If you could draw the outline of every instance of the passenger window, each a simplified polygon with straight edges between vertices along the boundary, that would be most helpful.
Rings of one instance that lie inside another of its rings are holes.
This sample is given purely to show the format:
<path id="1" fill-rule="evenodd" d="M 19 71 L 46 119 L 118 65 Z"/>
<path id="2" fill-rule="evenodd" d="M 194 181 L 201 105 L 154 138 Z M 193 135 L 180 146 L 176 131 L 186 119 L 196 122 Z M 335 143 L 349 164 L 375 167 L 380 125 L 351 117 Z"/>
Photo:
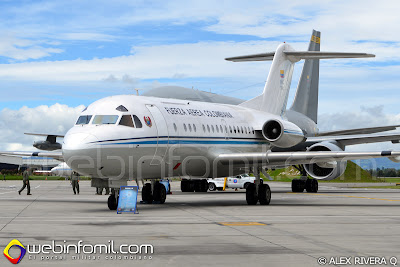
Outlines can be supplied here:
<path id="1" fill-rule="evenodd" d="M 228 133 L 227 126 L 225 126 L 225 133 Z"/>
<path id="2" fill-rule="evenodd" d="M 203 131 L 204 132 L 206 132 L 206 128 L 205 128 L 204 124 L 202 125 Z"/>
<path id="3" fill-rule="evenodd" d="M 132 115 L 134 120 L 134 122 L 136 126 L 136 128 L 142 128 L 142 124 L 140 120 L 136 115 Z"/>
<path id="4" fill-rule="evenodd" d="M 230 125 L 229 127 L 230 131 L 230 133 L 232 133 L 232 129 Z"/>
<path id="5" fill-rule="evenodd" d="M 176 133 L 177 131 L 177 127 L 175 123 L 173 123 L 173 126 Z"/>
<path id="6" fill-rule="evenodd" d="M 193 124 L 193 128 L 194 132 L 196 132 L 196 128 L 195 124 Z"/>
<path id="7" fill-rule="evenodd" d="M 90 121 L 92 117 L 92 115 L 83 115 L 85 116 L 80 116 L 77 121 L 76 124 L 77 125 L 81 125 L 88 124 Z"/>
<path id="8" fill-rule="evenodd" d="M 236 129 L 236 126 L 233 126 L 234 131 L 235 135 L 237 131 Z"/>
<path id="9" fill-rule="evenodd" d="M 183 124 L 185 132 L 187 131 L 187 129 L 186 124 Z"/>
<path id="10" fill-rule="evenodd" d="M 244 131 L 242 125 L 241 128 L 241 132 L 243 135 Z"/>
<path id="11" fill-rule="evenodd" d="M 189 131 L 191 132 L 192 130 L 191 124 L 188 124 Z"/>
<path id="12" fill-rule="evenodd" d="M 127 126 L 130 127 L 134 127 L 134 126 L 131 115 L 123 115 L 119 123 L 119 125 Z"/>
<path id="13" fill-rule="evenodd" d="M 219 132 L 219 128 L 216 124 L 216 130 L 218 134 Z"/>
<path id="14" fill-rule="evenodd" d="M 207 127 L 208 132 L 210 132 L 210 128 L 208 124 Z"/>
<path id="15" fill-rule="evenodd" d="M 223 128 L 221 124 L 220 127 L 220 132 L 223 133 Z"/>
<path id="16" fill-rule="evenodd" d="M 94 118 L 92 123 L 95 124 L 115 124 L 117 121 L 119 116 L 117 115 L 96 115 Z"/>

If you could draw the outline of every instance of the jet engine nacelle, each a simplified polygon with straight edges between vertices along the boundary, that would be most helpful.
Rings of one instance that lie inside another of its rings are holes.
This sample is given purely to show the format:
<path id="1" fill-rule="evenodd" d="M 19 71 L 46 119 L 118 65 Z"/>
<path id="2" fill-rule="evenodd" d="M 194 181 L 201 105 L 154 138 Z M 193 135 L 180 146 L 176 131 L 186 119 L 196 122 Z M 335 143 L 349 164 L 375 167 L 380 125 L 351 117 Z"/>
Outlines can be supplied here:
<path id="1" fill-rule="evenodd" d="M 342 175 L 345 171 L 347 166 L 347 161 L 332 161 L 328 162 L 324 162 L 308 164 L 303 165 L 307 173 L 312 177 L 316 179 L 323 180 L 332 180 L 337 178 Z M 344 151 L 337 144 L 329 142 L 323 142 L 312 145 L 307 151 Z"/>
<path id="2" fill-rule="evenodd" d="M 304 134 L 300 128 L 296 125 L 290 122 L 281 120 L 277 120 L 273 119 L 268 121 L 263 124 L 262 131 L 263 137 L 267 140 L 274 146 L 282 148 L 288 148 L 294 146 L 305 140 Z"/>
<path id="3" fill-rule="evenodd" d="M 33 146 L 38 149 L 42 150 L 49 151 L 57 150 L 62 148 L 62 146 L 61 144 L 56 142 L 42 141 L 38 141 L 34 142 Z"/>

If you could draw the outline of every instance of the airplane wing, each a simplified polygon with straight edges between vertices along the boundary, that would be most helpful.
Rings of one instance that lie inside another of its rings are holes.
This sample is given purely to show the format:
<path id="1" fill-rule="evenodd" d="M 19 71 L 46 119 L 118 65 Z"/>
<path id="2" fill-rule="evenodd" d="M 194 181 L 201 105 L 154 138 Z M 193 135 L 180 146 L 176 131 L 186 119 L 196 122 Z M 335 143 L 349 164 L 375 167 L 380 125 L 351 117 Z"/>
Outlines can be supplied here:
<path id="1" fill-rule="evenodd" d="M 307 138 L 307 143 L 316 143 L 326 141 L 335 141 L 345 146 L 351 145 L 362 144 L 381 142 L 391 141 L 393 143 L 399 143 L 400 139 L 400 133 L 397 133 L 393 134 L 379 134 L 359 135 L 355 135 L 333 136 L 311 137 Z"/>
<path id="2" fill-rule="evenodd" d="M 242 153 L 220 154 L 218 157 L 218 161 L 224 165 L 233 164 L 237 165 L 258 164 L 265 167 L 286 166 L 305 164 L 319 163 L 335 161 L 377 158 L 383 157 L 396 158 L 400 157 L 400 151 L 362 152 L 330 151 L 296 152 L 275 152 L 267 151 L 269 152 L 257 153 Z"/>
<path id="3" fill-rule="evenodd" d="M 400 125 L 394 125 L 390 126 L 373 127 L 365 128 L 361 128 L 345 130 L 331 131 L 325 132 L 321 132 L 316 136 L 332 136 L 345 135 L 364 134 L 369 134 L 382 132 L 394 130 L 398 127 L 400 127 Z"/>
<path id="4" fill-rule="evenodd" d="M 63 152 L 18 152 L 0 151 L 0 156 L 17 157 L 44 157 L 53 158 L 60 161 L 64 161 L 64 159 L 62 153 Z"/>

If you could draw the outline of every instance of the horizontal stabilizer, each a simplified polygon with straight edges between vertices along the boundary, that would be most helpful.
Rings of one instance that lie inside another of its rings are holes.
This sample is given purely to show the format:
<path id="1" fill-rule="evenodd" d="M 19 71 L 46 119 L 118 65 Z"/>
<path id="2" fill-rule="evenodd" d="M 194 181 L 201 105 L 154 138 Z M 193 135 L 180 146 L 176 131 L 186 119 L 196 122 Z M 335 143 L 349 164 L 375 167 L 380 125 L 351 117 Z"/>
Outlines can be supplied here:
<path id="1" fill-rule="evenodd" d="M 63 138 L 64 136 L 65 135 L 60 135 L 48 134 L 44 134 L 30 133 L 23 133 L 26 135 L 41 136 L 51 136 Z"/>
<path id="2" fill-rule="evenodd" d="M 302 59 L 325 59 L 348 58 L 357 58 L 376 57 L 372 54 L 362 53 L 357 53 L 335 52 L 331 52 L 309 51 L 284 51 L 283 53 L 288 56 L 290 60 L 294 61 L 298 61 Z M 275 52 L 271 52 L 269 53 L 265 53 L 257 54 L 242 56 L 226 58 L 226 60 L 235 62 L 256 61 L 268 61 L 273 59 Z"/>
<path id="3" fill-rule="evenodd" d="M 273 58 L 275 54 L 275 52 L 271 52 L 267 53 L 256 54 L 241 56 L 225 58 L 225 60 L 230 61 L 236 62 L 253 61 L 264 61 L 273 60 Z"/>

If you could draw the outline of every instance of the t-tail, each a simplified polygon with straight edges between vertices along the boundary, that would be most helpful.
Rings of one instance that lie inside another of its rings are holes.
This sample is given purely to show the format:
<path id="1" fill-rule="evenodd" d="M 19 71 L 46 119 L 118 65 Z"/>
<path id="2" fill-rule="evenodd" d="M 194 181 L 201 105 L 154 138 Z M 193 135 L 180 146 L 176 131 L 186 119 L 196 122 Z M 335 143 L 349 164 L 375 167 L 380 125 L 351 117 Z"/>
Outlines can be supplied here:
<path id="1" fill-rule="evenodd" d="M 267 112 L 274 115 L 283 116 L 285 115 L 292 76 L 295 63 L 303 59 L 306 60 L 301 77 L 292 110 L 296 111 L 309 117 L 316 122 L 318 102 L 319 59 L 350 58 L 354 58 L 375 57 L 371 54 L 361 53 L 329 52 L 318 52 L 320 44 L 320 32 L 313 31 L 309 47 L 309 51 L 296 51 L 289 45 L 285 43 L 279 45 L 276 52 L 257 54 L 235 57 L 226 58 L 226 60 L 235 62 L 252 61 L 265 61 L 272 60 L 271 68 L 262 94 L 239 105 L 246 107 Z"/>

